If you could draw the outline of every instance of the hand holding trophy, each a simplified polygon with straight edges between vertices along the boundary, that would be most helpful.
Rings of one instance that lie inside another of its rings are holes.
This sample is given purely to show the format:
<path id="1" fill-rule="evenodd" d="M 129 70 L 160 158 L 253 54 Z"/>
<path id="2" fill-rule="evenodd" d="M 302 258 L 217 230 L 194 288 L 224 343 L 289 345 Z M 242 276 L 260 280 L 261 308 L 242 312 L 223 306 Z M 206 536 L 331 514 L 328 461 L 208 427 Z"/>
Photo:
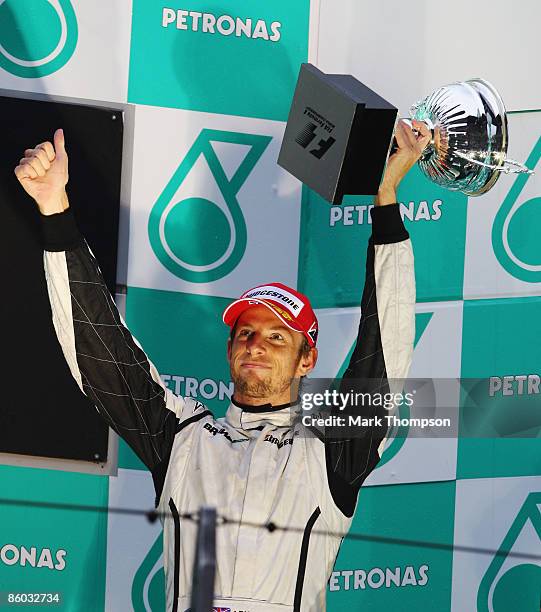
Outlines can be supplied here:
<path id="1" fill-rule="evenodd" d="M 379 188 L 375 201 L 376 206 L 397 203 L 396 191 L 400 182 L 415 163 L 419 160 L 432 138 L 431 132 L 423 121 L 415 121 L 401 120 L 397 122 L 394 134 L 395 140 L 385 169 L 385 173 Z"/>

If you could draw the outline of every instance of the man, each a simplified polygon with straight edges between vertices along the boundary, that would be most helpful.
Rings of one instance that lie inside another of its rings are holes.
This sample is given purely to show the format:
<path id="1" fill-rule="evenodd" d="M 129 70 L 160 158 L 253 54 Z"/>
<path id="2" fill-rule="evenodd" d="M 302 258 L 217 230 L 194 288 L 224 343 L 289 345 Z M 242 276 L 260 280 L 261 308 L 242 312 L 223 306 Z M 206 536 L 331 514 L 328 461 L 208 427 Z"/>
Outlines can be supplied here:
<path id="1" fill-rule="evenodd" d="M 260 612 L 324 610 L 326 586 L 341 540 L 321 532 L 345 532 L 350 526 L 360 486 L 379 460 L 378 447 L 386 433 L 379 428 L 345 438 L 329 427 L 322 436 L 291 418 L 300 380 L 316 366 L 318 323 L 306 296 L 275 282 L 248 291 L 224 311 L 224 320 L 232 329 L 226 350 L 235 392 L 225 417 L 217 420 L 205 406 L 192 398 L 178 398 L 165 388 L 156 370 L 124 324 L 105 285 L 96 262 L 74 224 L 65 189 L 69 174 L 63 131 L 57 130 L 53 141 L 27 150 L 14 172 L 26 191 L 36 202 L 42 217 L 45 253 L 44 264 L 55 329 L 73 376 L 111 427 L 127 441 L 153 474 L 158 509 L 171 515 L 164 522 L 164 556 L 167 610 L 184 612 L 189 607 L 195 538 L 195 524 L 181 519 L 183 513 L 197 511 L 202 504 L 213 506 L 235 521 L 217 528 L 217 562 L 214 605 L 237 610 Z M 417 134 L 401 121 L 395 130 L 399 150 L 391 156 L 372 213 L 372 227 L 357 343 L 341 388 L 374 391 L 388 389 L 387 380 L 406 377 L 413 348 L 415 291 L 412 248 L 396 202 L 396 187 L 430 140 L 425 126 L 416 123 Z M 271 523 L 297 529 L 271 532 L 253 525 Z"/>

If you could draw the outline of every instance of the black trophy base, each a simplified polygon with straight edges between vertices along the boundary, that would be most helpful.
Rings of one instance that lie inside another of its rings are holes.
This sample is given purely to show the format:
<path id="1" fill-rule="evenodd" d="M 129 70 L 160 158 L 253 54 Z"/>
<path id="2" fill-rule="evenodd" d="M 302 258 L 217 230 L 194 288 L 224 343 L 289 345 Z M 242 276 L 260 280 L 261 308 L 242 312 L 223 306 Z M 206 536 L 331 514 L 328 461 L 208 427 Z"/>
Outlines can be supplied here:
<path id="1" fill-rule="evenodd" d="M 397 109 L 369 88 L 350 75 L 325 74 L 311 64 L 302 64 L 278 160 L 278 164 L 332 204 L 341 204 L 344 195 L 375 195 L 378 190 L 388 157 L 397 117 Z"/>

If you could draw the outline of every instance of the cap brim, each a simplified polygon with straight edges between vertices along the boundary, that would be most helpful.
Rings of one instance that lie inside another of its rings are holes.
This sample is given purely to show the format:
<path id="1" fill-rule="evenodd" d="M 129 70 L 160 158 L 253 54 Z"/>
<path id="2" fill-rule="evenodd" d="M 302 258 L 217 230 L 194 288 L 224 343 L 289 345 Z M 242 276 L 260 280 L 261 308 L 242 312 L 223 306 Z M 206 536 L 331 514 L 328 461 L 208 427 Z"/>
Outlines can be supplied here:
<path id="1" fill-rule="evenodd" d="M 293 321 L 286 320 L 280 313 L 273 309 L 270 304 L 263 300 L 251 298 L 241 298 L 231 303 L 223 312 L 223 320 L 226 325 L 232 327 L 242 313 L 255 305 L 263 305 L 283 323 L 289 328 L 304 335 L 304 330 Z"/>

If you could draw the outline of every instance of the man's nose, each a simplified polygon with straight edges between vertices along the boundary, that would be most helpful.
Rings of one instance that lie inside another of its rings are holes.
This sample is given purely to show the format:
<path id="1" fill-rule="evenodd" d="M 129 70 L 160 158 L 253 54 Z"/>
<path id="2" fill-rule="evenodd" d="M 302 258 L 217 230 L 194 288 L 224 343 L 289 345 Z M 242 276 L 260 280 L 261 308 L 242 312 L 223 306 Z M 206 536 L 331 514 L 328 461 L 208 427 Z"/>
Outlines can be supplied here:
<path id="1" fill-rule="evenodd" d="M 258 332 L 254 331 L 250 335 L 246 343 L 246 347 L 247 351 L 251 353 L 251 354 L 264 352 L 264 346 L 262 334 Z"/>

